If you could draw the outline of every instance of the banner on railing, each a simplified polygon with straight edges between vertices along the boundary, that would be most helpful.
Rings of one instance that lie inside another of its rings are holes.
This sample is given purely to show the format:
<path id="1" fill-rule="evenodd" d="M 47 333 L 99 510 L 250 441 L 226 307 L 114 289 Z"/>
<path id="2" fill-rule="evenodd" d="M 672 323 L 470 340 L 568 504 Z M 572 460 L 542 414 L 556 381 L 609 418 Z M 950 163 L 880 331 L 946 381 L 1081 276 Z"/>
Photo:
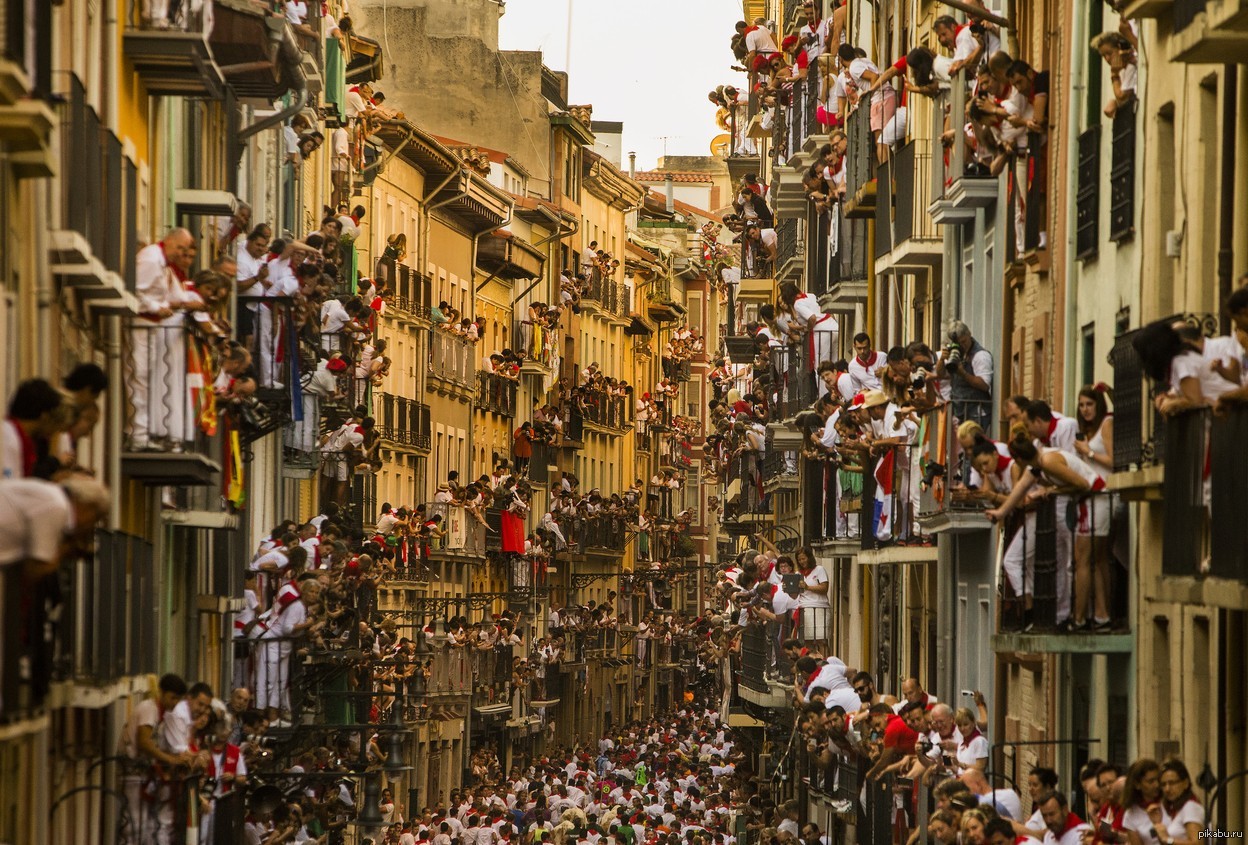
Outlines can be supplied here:
<path id="1" fill-rule="evenodd" d="M 447 508 L 445 547 L 449 549 L 462 549 L 466 547 L 468 534 L 467 527 L 467 515 L 465 509 L 458 507 Z"/>

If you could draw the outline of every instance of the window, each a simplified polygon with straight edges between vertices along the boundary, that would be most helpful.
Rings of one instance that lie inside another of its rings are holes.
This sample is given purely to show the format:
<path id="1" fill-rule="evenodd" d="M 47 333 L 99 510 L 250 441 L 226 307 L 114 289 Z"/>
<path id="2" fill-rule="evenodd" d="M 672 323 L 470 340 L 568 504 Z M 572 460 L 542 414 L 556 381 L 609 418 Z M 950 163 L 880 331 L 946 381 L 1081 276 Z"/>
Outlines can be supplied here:
<path id="1" fill-rule="evenodd" d="M 1076 204 L 1076 257 L 1081 260 L 1095 260 L 1098 250 L 1099 178 L 1100 127 L 1098 123 L 1080 134 L 1077 142 L 1078 160 Z"/>
<path id="2" fill-rule="evenodd" d="M 1088 324 L 1082 328 L 1082 356 L 1081 360 L 1082 374 L 1082 385 L 1089 385 L 1094 383 L 1095 357 L 1095 324 Z"/>
<path id="3" fill-rule="evenodd" d="M 1134 196 L 1136 141 L 1136 120 L 1137 102 L 1133 99 L 1130 103 L 1117 109 L 1112 122 L 1110 183 L 1110 240 L 1120 244 L 1131 239 L 1134 234 Z"/>
<path id="4" fill-rule="evenodd" d="M 1047 386 L 1044 376 L 1045 372 L 1044 347 L 1044 337 L 1034 339 L 1033 345 L 1032 378 L 1032 384 L 1030 392 L 1033 397 L 1041 397 L 1047 395 Z"/>

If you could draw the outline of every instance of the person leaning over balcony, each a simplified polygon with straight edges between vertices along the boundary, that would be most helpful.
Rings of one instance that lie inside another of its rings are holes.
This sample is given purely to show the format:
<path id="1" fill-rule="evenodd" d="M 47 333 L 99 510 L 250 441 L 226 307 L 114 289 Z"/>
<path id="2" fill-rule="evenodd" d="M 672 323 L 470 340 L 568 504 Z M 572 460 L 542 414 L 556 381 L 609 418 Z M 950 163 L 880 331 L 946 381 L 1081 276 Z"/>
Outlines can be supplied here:
<path id="1" fill-rule="evenodd" d="M 870 127 L 877 144 L 877 162 L 882 163 L 889 159 L 890 141 L 896 141 L 896 130 L 890 126 L 899 112 L 897 92 L 892 86 L 874 84 L 883 74 L 871 60 L 860 54 L 860 50 L 846 43 L 838 48 L 838 56 L 843 65 L 848 65 L 850 80 L 858 93 L 869 98 L 869 117 Z M 886 138 L 886 126 L 895 137 Z M 898 118 L 904 123 L 905 118 Z M 904 136 L 904 128 L 900 134 Z"/>
<path id="2" fill-rule="evenodd" d="M 953 60 L 949 68 L 949 75 L 954 75 L 966 67 L 974 68 L 979 62 L 983 54 L 983 46 L 977 38 L 972 24 L 959 24 L 956 19 L 948 15 L 941 15 L 934 20 L 933 29 L 941 46 L 953 51 Z"/>
<path id="3" fill-rule="evenodd" d="M 145 793 L 145 786 L 152 775 L 153 766 L 158 765 L 170 770 L 191 764 L 195 756 L 188 751 L 175 754 L 161 747 L 157 741 L 157 734 L 166 715 L 172 712 L 187 692 L 187 685 L 180 676 L 171 673 L 160 676 L 155 697 L 145 699 L 133 707 L 121 732 L 119 752 L 126 758 L 123 764 L 122 787 L 129 809 L 128 823 L 123 829 L 120 841 L 125 845 L 146 845 L 156 840 L 156 809 Z"/>
<path id="4" fill-rule="evenodd" d="M 1110 69 L 1113 95 L 1104 107 L 1104 114 L 1113 119 L 1117 111 L 1131 103 L 1136 96 L 1138 69 L 1135 51 L 1130 41 L 1119 32 L 1104 32 L 1092 39 L 1091 47 L 1098 52 Z"/>
<path id="5" fill-rule="evenodd" d="M 1009 443 L 1011 457 L 1028 471 L 1022 474 L 1004 503 L 985 512 L 989 519 L 995 522 L 1009 515 L 1024 499 L 1033 485 L 1040 483 L 1053 487 L 1073 489 L 1078 494 L 1094 493 L 1104 488 L 1105 482 L 1089 464 L 1072 452 L 1061 449 L 1041 446 L 1021 437 Z M 1065 515 L 1072 501 L 1069 493 L 1056 495 L 1057 568 L 1056 573 L 1056 620 L 1060 631 L 1070 630 L 1072 624 L 1070 620 L 1071 534 Z M 1108 529 L 1108 508 L 1091 509 L 1081 500 L 1078 504 L 1077 530 L 1084 536 L 1104 536 Z"/>
<path id="6" fill-rule="evenodd" d="M 1161 320 L 1142 328 L 1131 341 L 1139 356 L 1145 373 L 1157 383 L 1167 383 L 1169 390 L 1156 397 L 1155 406 L 1163 415 L 1172 415 L 1207 406 L 1239 387 L 1222 376 L 1204 357 L 1204 338 L 1199 329 L 1184 322 Z"/>

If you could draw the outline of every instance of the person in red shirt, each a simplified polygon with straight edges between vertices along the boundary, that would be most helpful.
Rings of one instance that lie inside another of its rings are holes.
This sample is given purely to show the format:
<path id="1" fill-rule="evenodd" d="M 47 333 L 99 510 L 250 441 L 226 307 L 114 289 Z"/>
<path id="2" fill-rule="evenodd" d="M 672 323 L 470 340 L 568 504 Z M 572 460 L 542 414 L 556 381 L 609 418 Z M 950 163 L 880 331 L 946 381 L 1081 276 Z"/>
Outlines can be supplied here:
<path id="1" fill-rule="evenodd" d="M 903 718 L 894 713 L 890 705 L 881 702 L 871 706 L 869 713 L 870 725 L 874 732 L 882 735 L 882 751 L 867 775 L 867 779 L 877 779 L 892 765 L 908 755 L 913 754 L 918 737 L 917 733 L 908 726 Z"/>

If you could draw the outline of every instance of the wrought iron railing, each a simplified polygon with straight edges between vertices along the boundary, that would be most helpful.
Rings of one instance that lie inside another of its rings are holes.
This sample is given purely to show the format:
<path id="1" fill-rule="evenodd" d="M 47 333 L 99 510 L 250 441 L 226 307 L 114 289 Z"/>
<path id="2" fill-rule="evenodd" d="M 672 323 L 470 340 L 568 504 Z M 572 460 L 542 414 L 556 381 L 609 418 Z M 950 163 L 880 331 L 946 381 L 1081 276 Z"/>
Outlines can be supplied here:
<path id="1" fill-rule="evenodd" d="M 871 550 L 897 545 L 929 544 L 935 541 L 924 534 L 918 520 L 922 479 L 921 447 L 917 445 L 889 445 L 868 459 L 864 465 L 862 489 L 861 532 L 862 549 Z"/>
<path id="2" fill-rule="evenodd" d="M 434 330 L 430 336 L 431 351 L 430 355 L 429 370 L 431 375 L 464 388 L 475 386 L 474 373 L 476 369 L 475 351 L 476 347 L 470 340 L 446 331 Z"/>
<path id="3" fill-rule="evenodd" d="M 1213 469 L 1208 463 L 1209 451 L 1210 415 L 1208 410 L 1194 410 L 1167 417 L 1165 431 L 1165 470 L 1162 493 L 1165 506 L 1163 510 L 1162 567 L 1163 574 L 1195 576 L 1200 573 L 1208 557 L 1208 515 L 1206 482 Z"/>
<path id="4" fill-rule="evenodd" d="M 1245 504 L 1248 500 L 1248 451 L 1243 447 L 1248 441 L 1248 406 L 1237 405 L 1212 420 L 1210 438 L 1210 464 L 1211 468 L 1210 491 L 1210 575 L 1248 581 L 1248 533 L 1244 529 Z"/>
<path id="5" fill-rule="evenodd" d="M 846 195 L 851 200 L 870 182 L 876 178 L 876 169 L 878 164 L 876 144 L 870 125 L 870 107 L 865 96 L 860 105 L 847 116 L 845 127 L 848 142 L 846 170 Z"/>
<path id="6" fill-rule="evenodd" d="M 484 555 L 486 549 L 484 515 L 480 521 L 465 507 L 454 503 L 434 502 L 426 504 L 426 521 L 432 520 L 436 516 L 442 517 L 438 526 L 441 536 L 433 536 L 421 539 L 429 554 L 448 553 L 463 555 Z"/>
<path id="7" fill-rule="evenodd" d="M 516 379 L 506 377 L 500 374 L 478 371 L 478 395 L 477 402 L 478 406 L 503 416 L 514 417 L 517 411 L 518 383 Z"/>
<path id="8" fill-rule="evenodd" d="M 1117 108 L 1112 121 L 1110 181 L 1110 208 L 1109 235 L 1111 242 L 1120 243 L 1132 237 L 1135 230 L 1134 221 L 1135 199 L 1136 126 L 1137 100 L 1133 97 L 1130 102 Z"/>
<path id="9" fill-rule="evenodd" d="M 893 220 L 895 244 L 899 245 L 911 240 L 938 240 L 941 236 L 938 227 L 927 210 L 930 202 L 931 176 L 931 152 L 915 140 L 900 148 L 894 155 L 892 171 L 896 181 L 895 210 Z"/>
<path id="10" fill-rule="evenodd" d="M 861 538 L 862 484 L 862 471 L 853 455 L 843 454 L 840 461 L 807 459 L 803 461 L 802 474 L 803 532 L 805 543 L 813 543 L 841 540 L 856 540 Z"/>

